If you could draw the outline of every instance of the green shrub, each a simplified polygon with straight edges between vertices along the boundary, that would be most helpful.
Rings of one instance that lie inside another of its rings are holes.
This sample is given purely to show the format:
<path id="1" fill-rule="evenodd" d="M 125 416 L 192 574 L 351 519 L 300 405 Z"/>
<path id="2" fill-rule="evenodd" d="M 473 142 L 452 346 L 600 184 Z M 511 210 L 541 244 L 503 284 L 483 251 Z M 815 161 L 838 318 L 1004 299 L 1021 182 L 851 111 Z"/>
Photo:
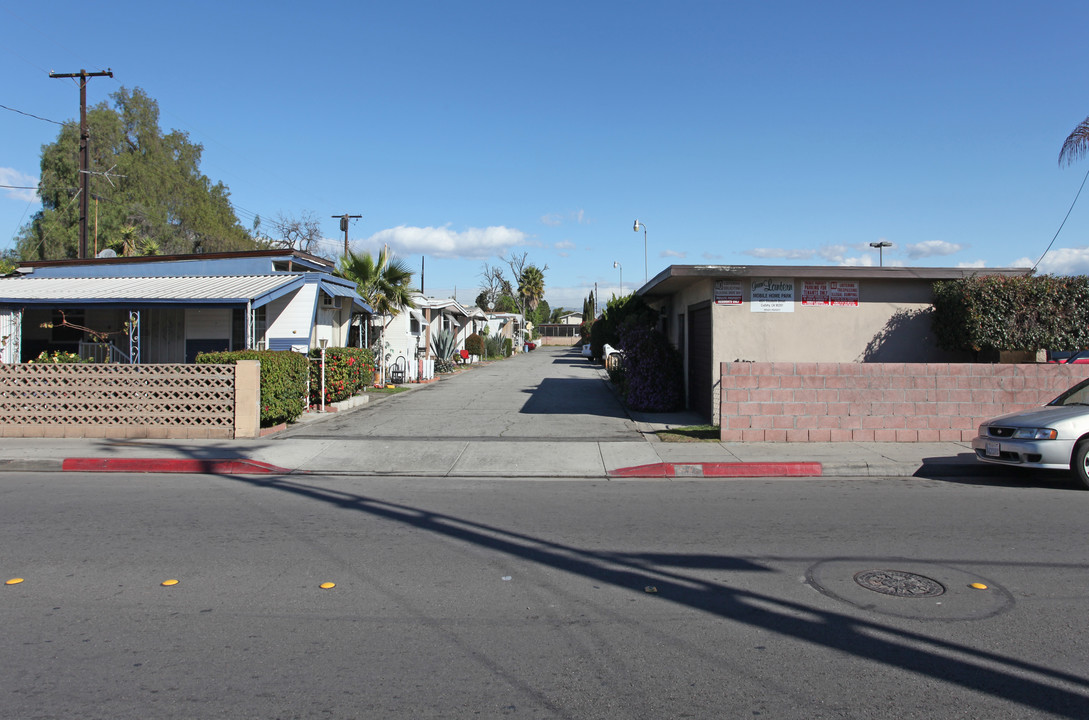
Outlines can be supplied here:
<path id="1" fill-rule="evenodd" d="M 513 354 L 513 340 L 510 338 L 505 338 L 503 344 L 503 353 L 505 357 L 511 357 Z"/>
<path id="2" fill-rule="evenodd" d="M 939 346 L 948 350 L 1011 350 L 1032 351 L 1044 349 L 1074 350 L 1089 346 L 1089 276 L 1058 277 L 1046 276 L 980 276 L 935 283 L 933 329 Z"/>
<path id="3" fill-rule="evenodd" d="M 619 349 L 623 349 L 620 339 L 620 331 L 626 324 L 641 324 L 652 328 L 657 320 L 657 312 L 648 306 L 644 299 L 637 295 L 628 295 L 620 298 L 614 297 L 610 299 L 599 319 L 592 323 L 590 334 L 591 353 L 597 361 L 604 357 L 604 345 L 608 344 Z"/>
<path id="4" fill-rule="evenodd" d="M 260 385 L 261 426 L 266 427 L 295 420 L 304 412 L 309 361 L 304 355 L 291 351 L 270 351 L 244 350 L 242 351 L 200 353 L 196 358 L 197 364 L 236 364 L 238 360 L 257 360 L 261 363 Z"/>
<path id="5" fill-rule="evenodd" d="M 466 339 L 465 344 L 465 348 L 471 355 L 475 355 L 483 358 L 485 354 L 485 347 L 483 338 L 478 333 L 471 333 Z"/>
<path id="6" fill-rule="evenodd" d="M 490 358 L 498 358 L 502 357 L 503 353 L 504 338 L 499 335 L 494 335 L 485 337 L 484 346 L 485 351 L 484 356 Z"/>
<path id="7" fill-rule="evenodd" d="M 328 347 L 325 352 L 325 404 L 341 401 L 360 393 L 374 381 L 374 353 L 369 349 L 341 347 Z M 321 389 L 321 349 L 312 349 L 309 354 L 310 360 L 310 405 L 320 405 L 322 401 Z"/>

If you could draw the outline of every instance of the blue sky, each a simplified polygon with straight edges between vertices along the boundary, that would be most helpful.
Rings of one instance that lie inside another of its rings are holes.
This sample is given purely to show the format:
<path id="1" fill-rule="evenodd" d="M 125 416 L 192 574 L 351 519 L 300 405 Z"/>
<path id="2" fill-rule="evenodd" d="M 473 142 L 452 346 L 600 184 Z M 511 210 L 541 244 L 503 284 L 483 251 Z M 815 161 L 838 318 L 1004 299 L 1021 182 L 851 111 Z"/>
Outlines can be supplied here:
<path id="1" fill-rule="evenodd" d="M 41 146 L 56 139 L 58 121 L 78 117 L 78 87 L 47 74 L 112 69 L 115 76 L 89 82 L 89 103 L 99 103 L 120 87 L 140 87 L 159 102 L 162 128 L 182 130 L 204 147 L 202 172 L 228 186 L 240 220 L 311 214 L 323 221 L 325 254 L 335 257 L 344 242 L 333 214 L 361 214 L 348 233 L 354 250 L 389 245 L 415 269 L 426 255 L 425 291 L 473 302 L 483 266 L 515 252 L 544 267 L 548 303 L 577 310 L 596 282 L 601 296 L 633 288 L 671 264 L 859 265 L 879 262 L 869 243 L 886 240 L 885 265 L 1004 267 L 1035 264 L 1055 235 L 1089 169 L 1089 159 L 1061 168 L 1056 161 L 1062 141 L 1089 112 L 1082 3 L 966 2 L 525 2 L 109 2 L 92 6 L 62 0 L 51 3 L 9 3 L 0 9 L 5 76 L 1 94 L 0 185 L 35 185 Z M 1089 193 L 1078 201 L 1039 269 L 1058 274 L 1089 273 Z M 6 248 L 40 205 L 31 191 L 0 188 L 0 248 Z M 643 233 L 631 230 L 636 217 L 647 226 L 645 271 Z"/>

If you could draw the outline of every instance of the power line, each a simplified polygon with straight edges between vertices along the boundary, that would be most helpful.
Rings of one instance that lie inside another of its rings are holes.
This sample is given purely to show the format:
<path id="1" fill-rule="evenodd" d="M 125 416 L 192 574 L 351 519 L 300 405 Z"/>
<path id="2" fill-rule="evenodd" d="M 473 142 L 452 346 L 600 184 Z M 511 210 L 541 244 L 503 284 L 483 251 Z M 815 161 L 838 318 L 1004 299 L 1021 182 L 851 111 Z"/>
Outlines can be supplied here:
<path id="1" fill-rule="evenodd" d="M 65 125 L 64 123 L 39 116 L 0 104 L 0 108 L 29 117 L 61 126 Z"/>
<path id="2" fill-rule="evenodd" d="M 1063 220 L 1052 239 L 1047 248 L 1033 266 L 1028 274 L 1032 274 L 1036 271 L 1037 267 L 1050 250 L 1070 215 L 1089 177 L 1089 171 L 1087 171 L 1077 193 L 1070 206 Z"/>

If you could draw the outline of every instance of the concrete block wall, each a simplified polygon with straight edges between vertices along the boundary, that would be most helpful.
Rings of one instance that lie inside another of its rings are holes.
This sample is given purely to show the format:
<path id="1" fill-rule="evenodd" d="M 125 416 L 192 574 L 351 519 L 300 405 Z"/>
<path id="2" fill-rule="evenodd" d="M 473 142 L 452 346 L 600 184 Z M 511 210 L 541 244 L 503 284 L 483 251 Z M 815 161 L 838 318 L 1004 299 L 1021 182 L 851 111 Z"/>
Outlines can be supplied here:
<path id="1" fill-rule="evenodd" d="M 1001 414 L 1046 404 L 1072 385 L 1089 376 L 1089 365 L 912 363 L 842 363 L 792 362 L 758 363 L 721 363 L 721 439 L 725 442 L 961 442 L 973 439 L 980 421 Z"/>

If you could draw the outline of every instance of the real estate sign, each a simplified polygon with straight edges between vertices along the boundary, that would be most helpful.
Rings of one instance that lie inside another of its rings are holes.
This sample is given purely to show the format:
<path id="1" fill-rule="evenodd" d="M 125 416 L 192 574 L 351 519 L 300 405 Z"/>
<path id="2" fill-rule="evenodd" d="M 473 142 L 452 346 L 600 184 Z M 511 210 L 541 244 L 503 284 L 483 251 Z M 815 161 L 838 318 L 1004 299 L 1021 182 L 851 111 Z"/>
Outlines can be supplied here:
<path id="1" fill-rule="evenodd" d="M 794 312 L 794 278 L 762 278 L 764 279 L 752 279 L 750 312 Z"/>

